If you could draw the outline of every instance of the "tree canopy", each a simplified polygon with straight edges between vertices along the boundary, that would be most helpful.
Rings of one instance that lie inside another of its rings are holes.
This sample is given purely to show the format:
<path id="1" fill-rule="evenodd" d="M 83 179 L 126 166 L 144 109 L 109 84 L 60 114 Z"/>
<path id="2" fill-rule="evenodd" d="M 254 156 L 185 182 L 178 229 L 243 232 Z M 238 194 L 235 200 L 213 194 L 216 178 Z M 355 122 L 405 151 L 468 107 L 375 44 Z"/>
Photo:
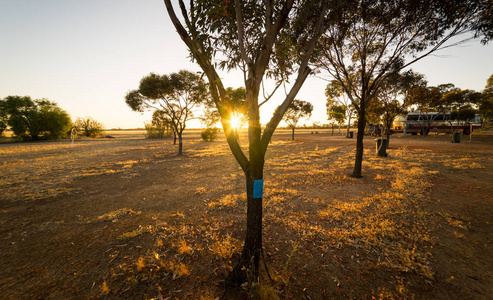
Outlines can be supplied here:
<path id="1" fill-rule="evenodd" d="M 292 140 L 294 140 L 294 132 L 297 125 L 300 119 L 305 118 L 309 118 L 313 110 L 313 105 L 306 101 L 296 99 L 292 101 L 284 115 L 283 120 L 287 123 L 288 127 L 292 129 Z"/>
<path id="2" fill-rule="evenodd" d="M 335 119 L 339 124 L 343 122 L 341 121 L 347 120 L 347 126 L 346 137 L 350 137 L 349 136 L 351 121 L 352 117 L 355 111 L 354 106 L 351 100 L 345 92 L 342 85 L 336 80 L 332 80 L 326 87 L 325 92 L 327 99 L 326 105 L 327 109 L 327 113 L 330 119 Z"/>
<path id="3" fill-rule="evenodd" d="M 125 97 L 126 103 L 135 111 L 142 112 L 145 110 L 153 110 L 160 111 L 164 116 L 170 120 L 174 131 L 178 135 L 179 145 L 178 155 L 182 155 L 182 134 L 186 127 L 186 122 L 192 118 L 194 108 L 209 101 L 209 95 L 207 85 L 203 79 L 198 74 L 185 70 L 167 75 L 159 75 L 152 73 L 142 78 L 138 89 L 129 91 Z"/>
<path id="4" fill-rule="evenodd" d="M 481 103 L 479 108 L 481 113 L 483 114 L 483 118 L 488 119 L 493 119 L 493 75 L 491 75 L 488 79 L 485 88 L 483 92 L 483 100 Z"/>
<path id="5" fill-rule="evenodd" d="M 63 137 L 70 130 L 72 123 L 70 116 L 55 103 L 45 99 L 32 100 L 29 96 L 8 96 L 0 101 L 1 119 L 3 124 L 6 122 L 11 128 L 15 136 L 28 140 L 49 139 L 57 139 Z"/>

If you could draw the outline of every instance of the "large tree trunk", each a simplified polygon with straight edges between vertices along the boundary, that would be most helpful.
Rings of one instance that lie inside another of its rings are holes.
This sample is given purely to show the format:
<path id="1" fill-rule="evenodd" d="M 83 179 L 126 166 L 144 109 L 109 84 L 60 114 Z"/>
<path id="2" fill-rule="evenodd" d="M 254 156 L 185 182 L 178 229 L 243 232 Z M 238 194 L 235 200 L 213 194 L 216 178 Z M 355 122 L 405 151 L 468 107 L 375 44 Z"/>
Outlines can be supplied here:
<path id="1" fill-rule="evenodd" d="M 262 198 L 254 198 L 254 186 L 256 180 L 262 180 L 262 174 L 256 176 L 252 173 L 263 173 L 258 170 L 254 172 L 245 173 L 247 189 L 247 222 L 246 235 L 244 244 L 240 259 L 235 267 L 228 276 L 226 282 L 228 286 L 238 286 L 252 278 L 257 278 L 259 273 L 260 258 L 262 251 L 262 219 L 263 215 L 262 208 Z M 262 186 L 262 184 L 258 182 L 257 186 Z M 259 191 L 255 191 L 257 195 Z"/>
<path id="2" fill-rule="evenodd" d="M 249 156 L 250 158 L 249 167 L 244 171 L 246 179 L 247 195 L 247 225 L 245 241 L 241 256 L 239 261 L 226 280 L 227 285 L 232 286 L 238 286 L 250 279 L 259 277 L 259 263 L 262 250 L 262 216 L 263 178 L 264 158 L 265 154 L 261 147 L 260 138 L 261 131 L 258 110 L 251 113 L 249 123 Z"/>
<path id="3" fill-rule="evenodd" d="M 361 104 L 360 110 L 358 113 L 358 128 L 357 135 L 356 154 L 355 163 L 353 171 L 352 177 L 359 178 L 363 177 L 362 176 L 362 172 L 363 150 L 364 152 L 363 146 L 364 132 L 366 124 L 365 108 Z"/>

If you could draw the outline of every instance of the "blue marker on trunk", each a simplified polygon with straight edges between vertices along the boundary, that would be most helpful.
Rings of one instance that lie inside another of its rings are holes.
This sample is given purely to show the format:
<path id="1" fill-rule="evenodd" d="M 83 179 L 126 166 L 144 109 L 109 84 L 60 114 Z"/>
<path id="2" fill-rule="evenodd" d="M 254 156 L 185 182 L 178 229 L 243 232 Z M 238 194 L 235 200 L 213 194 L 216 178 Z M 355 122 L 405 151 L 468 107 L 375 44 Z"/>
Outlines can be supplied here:
<path id="1" fill-rule="evenodd" d="M 263 180 L 261 179 L 257 180 L 254 180 L 253 193 L 253 199 L 258 199 L 263 197 Z"/>

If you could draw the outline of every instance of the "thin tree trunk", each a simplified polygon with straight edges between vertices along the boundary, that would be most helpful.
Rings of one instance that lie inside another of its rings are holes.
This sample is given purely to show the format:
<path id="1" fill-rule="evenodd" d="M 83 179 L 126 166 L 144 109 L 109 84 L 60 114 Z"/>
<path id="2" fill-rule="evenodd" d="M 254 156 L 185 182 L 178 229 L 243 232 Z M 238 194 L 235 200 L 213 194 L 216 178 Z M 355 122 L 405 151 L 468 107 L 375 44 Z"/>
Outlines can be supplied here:
<path id="1" fill-rule="evenodd" d="M 392 119 L 390 115 L 385 123 L 386 128 L 386 132 L 387 144 L 387 149 L 390 145 L 390 132 L 393 121 L 393 117 Z"/>
<path id="2" fill-rule="evenodd" d="M 355 163 L 353 171 L 352 177 L 359 178 L 363 177 L 362 176 L 362 172 L 363 150 L 364 152 L 363 145 L 364 133 L 366 122 L 365 110 L 363 106 L 361 106 L 358 115 L 359 116 L 358 121 L 357 141 L 356 148 L 356 154 Z"/>
<path id="3" fill-rule="evenodd" d="M 386 139 L 387 137 L 387 149 L 389 147 L 390 143 L 390 130 L 387 130 Z"/>
<path id="4" fill-rule="evenodd" d="M 182 132 L 178 132 L 177 136 L 178 135 L 179 146 L 178 149 L 178 155 L 182 155 L 183 153 L 183 149 L 182 136 Z"/>
<path id="5" fill-rule="evenodd" d="M 294 138 L 295 128 L 293 125 L 292 130 L 292 139 L 294 142 Z"/>
<path id="6" fill-rule="evenodd" d="M 350 128 L 351 116 L 349 116 L 348 119 L 347 130 L 346 134 L 346 138 L 349 138 L 350 134 Z"/>

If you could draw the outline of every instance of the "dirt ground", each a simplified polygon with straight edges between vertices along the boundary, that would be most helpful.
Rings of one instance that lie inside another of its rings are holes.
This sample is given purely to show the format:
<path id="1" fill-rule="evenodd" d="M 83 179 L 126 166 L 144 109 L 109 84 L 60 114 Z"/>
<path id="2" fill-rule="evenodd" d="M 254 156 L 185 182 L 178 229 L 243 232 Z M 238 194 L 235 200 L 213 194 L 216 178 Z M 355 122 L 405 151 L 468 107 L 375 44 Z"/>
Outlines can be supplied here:
<path id="1" fill-rule="evenodd" d="M 243 175 L 223 138 L 211 143 L 201 141 L 196 133 L 187 135 L 184 141 L 185 156 L 175 156 L 177 148 L 168 140 L 146 140 L 135 132 L 114 133 L 113 138 L 77 140 L 72 149 L 70 141 L 0 144 L 0 299 L 85 299 L 89 298 L 142 299 L 218 299 L 224 294 L 223 281 L 241 250 L 245 227 L 246 209 Z M 356 141 L 325 132 L 298 131 L 294 142 L 288 130 L 275 135 L 269 148 L 265 167 L 264 220 L 265 265 L 260 282 L 244 283 L 245 293 L 236 294 L 226 293 L 226 297 L 246 299 L 257 293 L 265 299 L 430 299 L 493 299 L 493 135 L 463 136 L 460 144 L 450 142 L 450 136 L 392 136 L 387 158 L 376 158 L 374 138 L 365 138 L 365 159 L 362 179 L 351 178 Z"/>

